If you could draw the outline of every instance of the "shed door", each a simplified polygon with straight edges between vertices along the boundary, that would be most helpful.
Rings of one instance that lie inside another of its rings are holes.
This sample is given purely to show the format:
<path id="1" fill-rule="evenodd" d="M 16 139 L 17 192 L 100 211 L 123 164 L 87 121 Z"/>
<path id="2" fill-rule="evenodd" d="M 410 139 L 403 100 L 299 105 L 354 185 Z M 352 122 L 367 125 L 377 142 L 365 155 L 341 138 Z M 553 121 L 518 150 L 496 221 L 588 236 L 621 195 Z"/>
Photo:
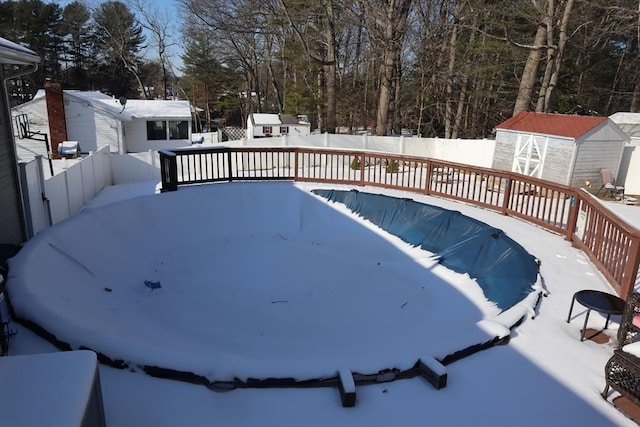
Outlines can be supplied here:
<path id="1" fill-rule="evenodd" d="M 547 146 L 548 137 L 540 136 L 519 134 L 517 140 L 512 169 L 511 171 L 538 178 L 541 178 Z"/>

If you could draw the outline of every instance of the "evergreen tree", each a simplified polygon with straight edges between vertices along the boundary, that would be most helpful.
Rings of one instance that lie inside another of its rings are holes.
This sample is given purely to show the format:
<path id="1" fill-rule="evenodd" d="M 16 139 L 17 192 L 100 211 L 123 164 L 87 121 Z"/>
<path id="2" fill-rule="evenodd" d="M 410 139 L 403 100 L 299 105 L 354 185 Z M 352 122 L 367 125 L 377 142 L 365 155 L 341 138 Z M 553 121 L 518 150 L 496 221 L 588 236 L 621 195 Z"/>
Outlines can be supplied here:
<path id="1" fill-rule="evenodd" d="M 92 40 L 90 32 L 90 19 L 91 15 L 89 9 L 82 3 L 78 1 L 74 1 L 63 8 L 61 28 L 65 38 L 65 55 L 64 86 L 68 88 L 82 89 L 83 90 L 91 89 L 91 83 L 89 77 L 89 68 L 91 64 L 91 59 Z"/>
<path id="2" fill-rule="evenodd" d="M 99 6 L 93 13 L 94 25 L 93 35 L 96 40 L 98 67 L 96 75 L 100 89 L 117 96 L 125 96 L 133 98 L 148 98 L 147 89 L 143 83 L 140 69 L 142 62 L 140 54 L 145 38 L 141 27 L 127 5 L 118 1 L 107 1 Z"/>

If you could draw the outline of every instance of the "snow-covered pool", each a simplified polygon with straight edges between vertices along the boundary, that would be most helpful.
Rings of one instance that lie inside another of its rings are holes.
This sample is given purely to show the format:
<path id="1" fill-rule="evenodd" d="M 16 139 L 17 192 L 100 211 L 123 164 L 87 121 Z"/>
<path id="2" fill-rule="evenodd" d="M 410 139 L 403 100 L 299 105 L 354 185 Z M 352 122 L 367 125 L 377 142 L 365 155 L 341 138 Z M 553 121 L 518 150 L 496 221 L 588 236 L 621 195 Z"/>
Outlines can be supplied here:
<path id="1" fill-rule="evenodd" d="M 410 245 L 351 213 L 346 207 L 330 202 L 290 183 L 232 183 L 183 188 L 179 192 L 150 195 L 89 209 L 36 235 L 11 261 L 7 291 L 17 317 L 39 327 L 72 349 L 89 348 L 132 369 L 153 367 L 193 374 L 209 382 L 273 378 L 313 379 L 333 376 L 341 368 L 365 374 L 392 368 L 409 370 L 421 357 L 443 358 L 463 349 L 509 334 L 508 327 L 526 308 L 504 313 L 484 296 L 478 284 L 466 274 L 455 273 L 438 264 L 431 253 Z"/>

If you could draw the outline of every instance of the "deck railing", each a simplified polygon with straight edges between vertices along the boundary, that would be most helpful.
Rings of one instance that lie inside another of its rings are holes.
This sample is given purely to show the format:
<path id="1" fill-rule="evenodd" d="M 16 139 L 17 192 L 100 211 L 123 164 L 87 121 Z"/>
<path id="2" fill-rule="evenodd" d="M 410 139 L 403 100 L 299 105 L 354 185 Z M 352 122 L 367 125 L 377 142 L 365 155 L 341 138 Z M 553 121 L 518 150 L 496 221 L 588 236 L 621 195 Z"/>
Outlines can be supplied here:
<path id="1" fill-rule="evenodd" d="M 626 299 L 638 282 L 638 267 L 640 263 L 640 232 L 608 210 L 586 191 L 537 179 L 520 174 L 418 157 L 363 151 L 285 147 L 218 147 L 214 148 L 189 148 L 159 151 L 163 191 L 176 191 L 179 185 L 224 181 L 285 180 L 381 187 L 408 191 L 460 201 L 480 206 L 522 219 L 564 236 L 587 254 L 618 294 Z"/>

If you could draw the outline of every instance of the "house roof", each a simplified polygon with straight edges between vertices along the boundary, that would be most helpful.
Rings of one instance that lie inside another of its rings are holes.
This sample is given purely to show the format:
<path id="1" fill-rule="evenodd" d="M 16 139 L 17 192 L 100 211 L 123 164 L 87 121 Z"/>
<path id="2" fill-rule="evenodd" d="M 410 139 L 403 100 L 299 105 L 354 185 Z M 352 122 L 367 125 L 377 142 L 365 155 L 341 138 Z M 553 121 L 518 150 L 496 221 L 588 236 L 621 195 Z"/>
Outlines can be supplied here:
<path id="1" fill-rule="evenodd" d="M 263 125 L 281 125 L 279 124 L 298 125 L 309 126 L 309 123 L 296 117 L 292 115 L 284 114 L 262 113 L 254 113 L 250 115 L 252 116 L 254 125 L 258 126 Z"/>
<path id="2" fill-rule="evenodd" d="M 576 139 L 584 135 L 608 120 L 608 117 L 602 117 L 558 114 L 527 112 L 520 112 L 511 118 L 496 126 L 496 129 L 525 132 L 528 132 L 566 137 Z"/>
<path id="3" fill-rule="evenodd" d="M 103 111 L 122 121 L 131 121 L 134 117 L 130 111 L 126 111 L 120 103 L 119 100 L 98 91 L 65 90 L 62 92 L 66 95 L 71 96 L 86 102 L 95 108 Z"/>
<path id="4" fill-rule="evenodd" d="M 150 118 L 181 119 L 191 119 L 191 109 L 189 101 L 157 100 L 128 100 L 123 111 L 128 111 L 134 118 Z"/>
<path id="5" fill-rule="evenodd" d="M 170 119 L 191 119 L 191 107 L 189 101 L 153 100 L 127 100 L 126 104 L 123 106 L 118 99 L 97 91 L 64 90 L 63 93 L 78 100 L 85 102 L 95 108 L 103 111 L 122 121 L 130 121 L 135 118 Z M 45 97 L 45 91 L 41 89 L 36 94 L 29 103 Z"/>
<path id="6" fill-rule="evenodd" d="M 640 113 L 623 112 L 619 112 L 610 116 L 609 119 L 615 123 L 628 135 L 632 138 L 640 138 Z"/>

